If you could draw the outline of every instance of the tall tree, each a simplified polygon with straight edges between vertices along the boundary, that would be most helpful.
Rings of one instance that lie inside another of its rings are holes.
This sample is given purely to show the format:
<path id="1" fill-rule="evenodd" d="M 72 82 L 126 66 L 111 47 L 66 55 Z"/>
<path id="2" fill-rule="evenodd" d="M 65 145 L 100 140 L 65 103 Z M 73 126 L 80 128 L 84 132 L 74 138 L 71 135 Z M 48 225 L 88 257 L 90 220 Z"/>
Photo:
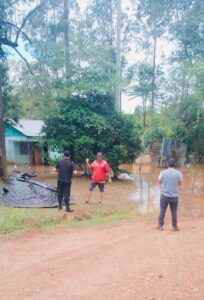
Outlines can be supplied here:
<path id="1" fill-rule="evenodd" d="M 3 68 L 3 64 L 1 62 L 0 64 L 0 177 L 3 177 L 5 180 L 7 177 L 7 166 L 6 157 L 5 138 L 4 120 L 4 116 L 3 97 L 3 78 L 5 71 Z"/>
<path id="2" fill-rule="evenodd" d="M 36 11 L 42 7 L 46 2 L 47 0 L 42 1 L 32 9 L 28 13 L 28 14 L 23 17 L 21 24 L 17 24 L 13 18 L 16 9 L 16 5 L 18 5 L 19 1 L 10 1 L 1 0 L 0 3 L 0 66 L 1 70 L 0 75 L 0 171 L 1 175 L 5 180 L 7 177 L 6 150 L 5 149 L 5 139 L 4 116 L 4 112 L 3 89 L 3 84 L 6 74 L 6 52 L 5 47 L 9 47 L 13 49 L 24 61 L 27 65 L 31 72 L 32 72 L 30 68 L 29 64 L 22 54 L 18 51 L 19 41 L 20 37 L 23 36 L 23 38 L 30 42 L 30 40 L 24 31 L 25 28 L 28 21 Z"/>
<path id="3" fill-rule="evenodd" d="M 156 89 L 156 80 L 157 80 L 156 76 L 157 62 L 158 44 L 158 40 L 167 32 L 172 13 L 172 8 L 173 2 L 166 0 L 161 1 L 153 0 L 144 0 L 139 2 L 137 9 L 137 14 L 136 14 L 138 21 L 139 29 L 141 33 L 142 30 L 142 36 L 140 35 L 143 44 L 143 48 L 147 53 L 148 58 L 151 53 L 152 75 L 152 89 L 151 102 L 152 108 L 154 111 L 155 107 L 156 97 L 155 93 Z"/>
<path id="4" fill-rule="evenodd" d="M 121 111 L 121 30 L 122 24 L 121 20 L 122 16 L 121 11 L 121 0 L 117 0 L 117 31 L 116 50 L 116 86 L 115 97 L 115 101 L 116 109 L 118 112 Z"/>
<path id="5" fill-rule="evenodd" d="M 203 30 L 204 22 L 203 16 L 204 12 L 204 2 L 201 0 L 196 0 L 192 1 L 188 0 L 179 0 L 174 2 L 173 10 L 174 12 L 174 18 L 172 18 L 170 25 L 170 32 L 176 41 L 178 45 L 177 50 L 173 53 L 173 57 L 175 61 L 184 62 L 190 64 L 195 63 L 197 59 L 200 59 L 204 57 L 204 34 Z"/>
<path id="6" fill-rule="evenodd" d="M 65 57 L 66 75 L 67 79 L 69 78 L 70 70 L 70 24 L 69 15 L 70 13 L 69 0 L 64 0 L 64 30 L 65 48 Z"/>
<path id="7" fill-rule="evenodd" d="M 85 17 L 83 29 L 83 45 L 84 47 L 83 58 L 90 68 L 96 70 L 104 79 L 109 81 L 109 88 L 114 95 L 115 91 L 115 82 L 116 60 L 116 52 L 115 48 L 116 42 L 116 32 L 114 24 L 115 9 L 115 5 L 113 0 L 91 0 L 87 8 L 85 13 Z"/>
<path id="8" fill-rule="evenodd" d="M 142 109 L 143 125 L 143 129 L 145 129 L 146 125 L 146 118 L 148 105 L 151 100 L 152 86 L 152 66 L 146 63 L 142 63 L 138 65 L 134 65 L 129 68 L 128 77 L 128 79 L 132 82 L 134 82 L 130 89 L 129 88 L 129 93 L 131 97 L 131 99 L 135 99 L 136 97 L 140 99 L 142 99 Z"/>

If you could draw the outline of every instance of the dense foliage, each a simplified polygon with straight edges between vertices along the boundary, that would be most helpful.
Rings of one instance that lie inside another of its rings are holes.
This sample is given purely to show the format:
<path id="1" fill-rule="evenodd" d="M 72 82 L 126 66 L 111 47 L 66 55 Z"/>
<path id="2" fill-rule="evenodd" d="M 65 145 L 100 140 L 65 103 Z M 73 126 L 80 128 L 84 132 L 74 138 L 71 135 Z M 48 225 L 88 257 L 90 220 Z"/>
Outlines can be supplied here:
<path id="1" fill-rule="evenodd" d="M 116 113 L 113 98 L 110 94 L 102 94 L 91 92 L 82 95 L 71 95 L 68 91 L 64 91 L 63 96 L 58 99 L 59 105 L 57 109 L 50 114 L 46 121 L 45 131 L 49 144 L 57 150 L 69 149 L 72 157 L 77 163 L 84 164 L 87 157 L 94 159 L 96 153 L 102 151 L 109 162 L 115 174 L 120 170 L 118 168 L 121 163 L 131 163 L 141 149 L 140 132 L 139 128 L 135 126 L 134 118 L 121 114 Z"/>
<path id="2" fill-rule="evenodd" d="M 204 22 L 203 18 L 204 10 L 204 2 L 200 0 L 191 1 L 187 0 L 168 1 L 140 0 L 137 7 L 135 3 L 136 10 L 135 19 L 136 34 L 134 39 L 138 41 L 140 47 L 138 51 L 145 53 L 142 63 L 138 63 L 129 68 L 128 79 L 132 78 L 131 85 L 128 89 L 132 96 L 138 98 L 142 99 L 142 106 L 138 105 L 135 110 L 135 115 L 138 123 L 143 125 L 143 137 L 144 145 L 147 146 L 154 140 L 160 140 L 164 137 L 177 138 L 187 144 L 188 155 L 191 156 L 192 161 L 204 161 L 204 133 L 203 129 L 204 123 L 204 84 L 203 77 L 204 43 L 203 34 Z M 165 50 L 169 50 L 169 46 L 173 48 L 168 56 Z M 163 49 L 160 47 L 163 42 Z"/>

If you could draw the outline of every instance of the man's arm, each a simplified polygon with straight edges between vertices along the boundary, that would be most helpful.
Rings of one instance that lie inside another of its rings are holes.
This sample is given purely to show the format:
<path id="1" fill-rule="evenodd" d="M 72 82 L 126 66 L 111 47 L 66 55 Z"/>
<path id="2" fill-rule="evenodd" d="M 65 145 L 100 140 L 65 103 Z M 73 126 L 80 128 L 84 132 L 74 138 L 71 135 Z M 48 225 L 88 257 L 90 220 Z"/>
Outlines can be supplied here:
<path id="1" fill-rule="evenodd" d="M 86 159 L 86 163 L 88 167 L 89 169 L 90 167 L 90 161 L 87 157 Z"/>
<path id="2" fill-rule="evenodd" d="M 181 173 L 180 174 L 180 179 L 178 183 L 179 187 L 180 186 L 182 185 L 183 177 Z"/>
<path id="3" fill-rule="evenodd" d="M 109 183 L 112 183 L 112 176 L 110 166 L 109 167 L 108 162 L 105 166 L 105 170 L 107 175 L 108 175 L 109 181 Z"/>
<path id="4" fill-rule="evenodd" d="M 87 157 L 86 162 L 86 163 L 89 169 L 92 170 L 94 169 L 93 164 L 90 164 L 90 161 Z"/>
<path id="5" fill-rule="evenodd" d="M 74 170 L 73 173 L 74 175 L 78 175 L 78 171 L 76 170 Z"/>
<path id="6" fill-rule="evenodd" d="M 59 161 L 53 169 L 52 172 L 58 172 L 59 170 Z"/>
<path id="7" fill-rule="evenodd" d="M 109 179 L 109 183 L 112 183 L 112 177 L 111 170 L 108 174 Z"/>
<path id="8" fill-rule="evenodd" d="M 73 175 L 78 175 L 78 173 L 76 165 L 73 163 Z"/>

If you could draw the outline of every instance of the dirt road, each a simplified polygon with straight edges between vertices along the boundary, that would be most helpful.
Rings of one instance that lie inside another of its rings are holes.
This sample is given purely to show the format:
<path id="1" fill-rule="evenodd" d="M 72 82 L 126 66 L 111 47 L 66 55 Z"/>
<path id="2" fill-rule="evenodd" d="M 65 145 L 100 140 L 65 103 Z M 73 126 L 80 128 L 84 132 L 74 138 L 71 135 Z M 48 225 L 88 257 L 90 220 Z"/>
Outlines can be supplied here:
<path id="1" fill-rule="evenodd" d="M 123 222 L 119 224 L 87 229 L 63 229 L 50 233 L 30 233 L 17 239 L 7 242 L 0 247 L 0 300 L 46 300 L 55 299 L 94 300 L 102 299 L 133 300 L 148 299 L 150 300 L 197 299 L 204 300 L 204 219 L 194 219 L 190 221 L 186 219 L 181 220 L 182 230 L 176 233 L 170 231 L 169 225 L 162 233 L 155 230 L 153 220 L 142 217 L 138 217 L 135 221 Z"/>

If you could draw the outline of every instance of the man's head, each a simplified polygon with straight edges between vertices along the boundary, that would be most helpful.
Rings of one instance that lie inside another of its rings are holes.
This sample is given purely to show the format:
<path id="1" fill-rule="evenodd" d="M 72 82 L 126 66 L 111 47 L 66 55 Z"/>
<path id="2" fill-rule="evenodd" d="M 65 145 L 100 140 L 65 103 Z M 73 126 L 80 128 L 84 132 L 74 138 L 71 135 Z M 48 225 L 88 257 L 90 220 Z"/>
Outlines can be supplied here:
<path id="1" fill-rule="evenodd" d="M 63 154 L 64 154 L 64 158 L 68 159 L 69 157 L 70 159 L 70 154 L 68 150 L 65 150 Z"/>
<path id="2" fill-rule="evenodd" d="M 176 162 L 174 158 L 170 158 L 168 161 L 168 167 L 170 168 L 174 168 L 176 166 Z"/>
<path id="3" fill-rule="evenodd" d="M 102 161 L 103 159 L 103 154 L 100 152 L 98 152 L 96 156 L 97 161 Z"/>

